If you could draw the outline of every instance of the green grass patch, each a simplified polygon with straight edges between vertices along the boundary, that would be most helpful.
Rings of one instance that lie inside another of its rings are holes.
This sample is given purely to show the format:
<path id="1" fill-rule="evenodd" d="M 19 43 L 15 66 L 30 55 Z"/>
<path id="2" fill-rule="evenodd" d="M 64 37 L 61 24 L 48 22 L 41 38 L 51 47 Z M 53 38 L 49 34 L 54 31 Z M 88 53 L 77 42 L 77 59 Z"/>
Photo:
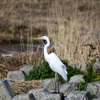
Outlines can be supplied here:
<path id="1" fill-rule="evenodd" d="M 92 99 L 94 99 L 98 98 L 96 95 L 92 94 L 91 93 Z"/>
<path id="2" fill-rule="evenodd" d="M 50 78 L 54 77 L 54 73 L 50 68 L 47 62 L 42 62 L 44 63 L 40 66 L 37 66 L 34 71 L 30 71 L 28 75 L 26 75 L 26 80 L 37 80 L 41 79 L 42 80 L 43 79 Z"/>
<path id="3" fill-rule="evenodd" d="M 87 85 L 87 83 L 85 82 L 80 82 L 79 87 L 79 91 L 86 91 Z"/>
<path id="4" fill-rule="evenodd" d="M 26 75 L 26 80 L 39 80 L 42 79 L 40 80 L 44 79 L 51 78 L 55 77 L 55 73 L 50 69 L 49 65 L 45 60 L 40 66 L 36 66 L 35 70 L 34 71 L 30 71 L 28 75 Z M 68 76 L 68 81 L 69 81 L 71 77 L 78 74 L 79 75 L 80 74 L 84 74 L 82 72 L 77 69 L 70 66 L 69 66 L 67 61 L 61 61 L 67 66 Z M 65 82 L 61 76 L 59 75 L 58 75 L 60 79 L 61 79 L 64 84 Z M 37 65 L 37 64 L 36 63 L 36 65 Z"/>
<path id="5" fill-rule="evenodd" d="M 94 64 L 96 60 L 94 58 L 92 61 L 88 63 L 87 68 L 87 72 L 83 75 L 85 76 L 83 76 L 86 82 L 93 82 L 100 81 L 99 75 L 100 71 L 100 70 L 96 69 L 94 65 Z"/>
<path id="6" fill-rule="evenodd" d="M 94 67 L 95 60 L 93 60 L 89 63 L 88 64 L 86 73 L 83 73 L 79 70 L 76 68 L 71 67 L 73 66 L 68 65 L 68 62 L 64 60 L 61 61 L 67 66 L 68 76 L 67 74 L 68 78 L 68 82 L 72 76 L 77 75 L 82 75 L 82 73 L 85 80 L 87 82 L 85 83 L 80 83 L 79 91 L 80 90 L 85 90 L 86 88 L 86 84 L 87 83 L 90 82 L 100 81 L 99 77 L 98 70 L 95 70 Z M 26 75 L 26 80 L 41 80 L 49 78 L 54 78 L 55 77 L 55 73 L 50 69 L 49 64 L 45 61 L 41 64 L 39 60 L 37 60 L 34 64 L 35 68 L 36 67 L 34 71 L 30 71 L 28 75 Z M 61 79 L 64 84 L 65 82 L 61 76 L 59 75 L 58 75 L 60 79 Z M 32 65 L 34 63 L 30 63 L 30 62 L 28 63 Z"/>

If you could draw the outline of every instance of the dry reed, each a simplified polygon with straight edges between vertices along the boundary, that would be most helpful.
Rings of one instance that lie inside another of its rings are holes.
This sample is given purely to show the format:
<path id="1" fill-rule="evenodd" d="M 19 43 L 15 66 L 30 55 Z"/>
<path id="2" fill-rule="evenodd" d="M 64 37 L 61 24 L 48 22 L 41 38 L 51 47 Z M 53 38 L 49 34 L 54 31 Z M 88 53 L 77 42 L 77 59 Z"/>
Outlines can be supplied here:
<path id="1" fill-rule="evenodd" d="M 90 51 L 89 50 L 92 48 L 88 47 L 84 48 L 83 45 L 85 45 L 85 41 L 88 39 L 90 31 L 96 30 L 97 32 L 99 29 L 100 24 L 99 15 L 99 0 L 88 0 L 90 1 L 84 0 L 62 0 L 64 1 L 58 0 L 48 0 L 49 1 L 44 0 L 40 0 L 36 5 L 34 3 L 32 0 L 26 1 L 28 0 L 21 0 L 23 1 L 17 0 L 19 1 L 11 0 L 4 0 L 2 9 L 0 10 L 1 14 L 0 17 L 7 16 L 9 16 L 9 21 L 8 21 L 8 17 L 6 18 L 8 22 L 12 22 L 11 23 L 11 29 L 14 29 L 14 27 L 19 26 L 21 26 L 16 34 L 17 37 L 19 35 L 21 43 L 20 41 L 21 51 L 25 50 L 25 47 L 24 40 L 26 40 L 28 47 L 27 45 L 26 59 L 27 61 L 25 62 L 31 62 L 33 58 L 32 56 L 34 47 L 33 46 L 33 42 L 35 42 L 31 39 L 30 38 L 36 36 L 33 34 L 34 28 L 33 30 L 33 26 L 39 27 L 43 26 L 42 28 L 46 27 L 47 28 L 48 36 L 52 39 L 53 45 L 58 56 L 62 59 L 67 59 L 69 62 L 74 63 L 83 62 L 89 60 L 89 59 Z M 96 41 L 96 47 L 97 53 L 98 55 L 100 51 L 99 48 L 99 43 L 97 39 Z M 42 9 L 44 12 L 48 11 L 48 15 L 42 14 L 40 10 Z M 26 29 L 25 33 L 21 27 L 23 24 L 26 28 Z M 41 15 L 36 15 L 32 13 L 37 12 Z M 24 64 L 24 58 L 22 55 L 22 61 Z M 47 10 L 44 10 L 44 9 L 46 6 Z M 37 34 L 37 36 L 41 35 L 42 34 Z M 40 60 L 42 60 L 42 57 L 40 57 Z M 37 7 L 35 9 L 34 5 Z M 6 10 L 4 7 L 7 7 Z M 95 57 L 95 54 L 92 56 Z M 8 4 L 7 6 L 4 5 Z M 89 51 L 89 52 L 84 52 L 87 51 Z M 46 3 L 49 2 L 51 3 Z M 51 4 L 52 2 L 52 6 Z"/>
<path id="2" fill-rule="evenodd" d="M 89 52 L 90 52 L 88 47 L 84 48 L 82 46 L 88 38 L 90 34 L 88 33 L 93 30 L 94 30 L 98 31 L 100 24 L 100 22 L 98 14 L 97 7 L 95 5 L 95 0 L 85 1 L 81 0 L 83 1 L 75 0 L 77 1 L 73 2 L 73 4 L 71 7 L 71 2 L 67 0 L 68 1 L 64 0 L 65 1 L 56 0 L 55 3 L 53 3 L 49 13 L 48 21 L 49 20 L 50 22 L 53 18 L 55 21 L 56 22 L 52 24 L 48 23 L 47 24 L 48 34 L 51 39 L 52 37 L 53 44 L 55 45 L 53 45 L 56 50 L 57 55 L 62 59 L 66 59 L 67 60 L 72 64 L 73 64 L 90 60 L 89 56 Z M 96 48 L 98 47 L 97 51 L 98 50 L 99 50 L 99 42 L 100 41 L 96 40 L 97 46 L 96 44 Z M 98 51 L 98 56 L 100 52 L 100 51 Z M 88 51 L 88 53 L 86 52 L 84 51 Z M 95 37 L 92 38 L 95 39 Z M 82 50 L 85 49 L 87 50 Z M 91 39 L 90 41 L 92 41 Z M 95 56 L 94 57 L 95 59 Z"/>

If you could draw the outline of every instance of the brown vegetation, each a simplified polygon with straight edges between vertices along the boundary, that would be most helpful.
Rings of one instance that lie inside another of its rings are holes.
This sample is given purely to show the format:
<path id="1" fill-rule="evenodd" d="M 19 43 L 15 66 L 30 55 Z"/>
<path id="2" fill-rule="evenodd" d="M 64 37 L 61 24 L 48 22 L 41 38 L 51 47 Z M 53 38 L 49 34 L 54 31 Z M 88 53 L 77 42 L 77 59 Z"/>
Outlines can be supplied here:
<path id="1" fill-rule="evenodd" d="M 88 1 L 80 0 L 82 1 L 76 0 L 66 0 L 62 1 L 58 0 L 41 0 L 37 3 L 36 3 L 31 0 L 30 1 L 24 0 L 16 0 L 18 1 L 12 0 L 1 0 L 0 3 L 0 13 L 1 11 L 0 18 L 0 33 L 1 40 L 2 45 L 4 42 L 3 40 L 10 43 L 12 39 L 21 41 L 20 42 L 21 48 L 22 51 L 24 48 L 24 42 L 25 42 L 30 45 L 32 45 L 34 41 L 30 37 L 35 37 L 43 35 L 47 35 L 52 39 L 53 47 L 54 47 L 57 54 L 61 59 L 65 59 L 69 61 L 72 64 L 83 62 L 87 62 L 88 61 L 95 58 L 96 60 L 100 60 L 100 39 L 98 34 L 100 33 L 99 26 L 100 26 L 100 22 L 99 17 L 100 19 L 100 14 L 99 9 L 100 11 L 100 5 L 99 7 L 100 1 L 98 0 L 92 0 Z M 32 60 L 32 52 L 29 51 L 33 51 L 33 47 L 28 47 L 27 49 L 26 60 L 28 56 L 29 57 L 27 61 Z M 4 58 L 1 61 L 0 66 L 6 66 L 6 62 L 4 61 L 5 63 L 2 62 Z M 22 62 L 25 61 L 20 59 L 20 61 L 18 60 L 21 64 Z M 1 67 L 1 70 L 6 69 L 3 67 Z M 16 59 L 17 61 L 17 56 L 14 60 Z M 12 61 L 14 63 L 13 59 Z"/>
<path id="2" fill-rule="evenodd" d="M 99 31 L 100 23 L 100 11 L 99 13 L 100 8 L 99 3 L 100 5 L 100 1 L 99 0 L 81 1 L 77 0 L 71 1 L 73 0 L 65 0 L 62 2 L 59 0 L 52 4 L 52 7 L 49 13 L 49 16 L 53 19 L 55 19 L 56 25 L 55 23 L 49 24 L 48 22 L 48 31 L 49 37 L 51 37 L 53 41 L 54 47 L 57 53 L 61 59 L 66 59 L 68 60 L 70 64 L 74 64 L 79 63 L 91 61 L 91 59 L 93 59 L 100 60 L 100 29 Z M 56 10 L 53 10 L 54 9 Z"/>
<path id="3" fill-rule="evenodd" d="M 4 57 L 0 56 L 0 79 L 2 79 L 8 76 L 6 76 L 8 72 L 8 71 L 12 71 L 19 70 L 20 67 L 27 65 L 34 65 L 35 62 L 36 64 L 37 58 L 39 58 L 38 63 L 37 61 L 37 66 L 36 67 L 40 64 L 41 64 L 44 59 L 43 60 L 43 55 L 40 53 L 32 53 L 34 54 L 30 53 L 26 53 L 28 54 L 23 53 L 23 54 L 18 53 L 14 53 L 13 57 Z"/>
<path id="4" fill-rule="evenodd" d="M 31 81 L 22 81 L 16 82 L 16 83 L 11 85 L 11 88 L 16 95 L 18 92 L 18 94 L 21 93 L 26 93 L 30 90 L 34 89 L 43 88 L 43 80 L 35 80 Z"/>
<path id="5" fill-rule="evenodd" d="M 83 1 L 75 0 L 66 0 L 62 1 L 58 0 L 41 0 L 37 3 L 36 3 L 31 0 L 30 1 L 24 0 L 16 0 L 18 1 L 12 0 L 1 0 L 0 3 L 0 13 L 1 11 L 0 18 L 0 30 L 1 44 L 2 42 L 3 44 L 2 39 L 6 40 L 7 42 L 12 39 L 19 40 L 20 40 L 22 50 L 24 41 L 27 41 L 27 44 L 33 44 L 33 40 L 29 38 L 43 35 L 47 35 L 51 38 L 53 43 L 53 47 L 54 47 L 58 56 L 62 59 L 66 59 L 72 64 L 76 63 L 89 61 L 89 60 L 94 58 L 99 59 L 100 49 L 99 37 L 98 40 L 96 35 L 91 36 L 89 40 L 89 38 L 90 34 L 95 34 L 100 31 L 99 29 L 100 23 L 100 19 L 99 21 L 100 15 L 99 11 L 100 9 L 100 5 L 99 7 L 100 1 L 98 0 Z M 30 47 L 26 50 L 31 51 L 32 51 L 34 47 L 30 48 Z M 90 40 L 90 43 L 93 39 L 94 40 L 94 44 L 89 43 Z M 96 49 L 92 49 L 90 45 L 91 45 Z"/>

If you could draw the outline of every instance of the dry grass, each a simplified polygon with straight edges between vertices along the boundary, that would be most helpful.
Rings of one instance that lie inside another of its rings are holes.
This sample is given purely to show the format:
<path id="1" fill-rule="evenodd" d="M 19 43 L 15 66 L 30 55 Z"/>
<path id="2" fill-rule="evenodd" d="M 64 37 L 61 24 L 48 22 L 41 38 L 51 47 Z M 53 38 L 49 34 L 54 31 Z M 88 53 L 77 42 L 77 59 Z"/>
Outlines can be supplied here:
<path id="1" fill-rule="evenodd" d="M 100 12 L 99 14 L 100 5 L 99 7 L 100 1 L 98 0 L 88 0 L 90 1 L 84 0 L 62 0 L 64 1 L 56 0 L 39 0 L 39 3 L 35 3 L 31 0 L 5 0 L 1 0 L 0 3 L 0 28 L 7 28 L 11 29 L 13 33 L 9 35 L 5 34 L 6 33 L 0 34 L 1 37 L 7 39 L 7 37 L 11 38 L 20 39 L 20 44 L 22 52 L 25 48 L 24 42 L 25 42 L 29 45 L 27 48 L 27 52 L 24 56 L 20 56 L 21 65 L 22 64 L 24 64 L 28 62 L 32 62 L 33 59 L 36 60 L 33 55 L 33 51 L 34 47 L 32 46 L 34 42 L 31 38 L 37 37 L 43 35 L 47 35 L 50 37 L 54 47 L 57 54 L 61 59 L 65 59 L 69 60 L 70 63 L 75 63 L 82 62 L 90 60 L 90 55 L 93 59 L 97 53 L 98 56 L 100 52 L 100 48 L 98 40 L 95 41 L 96 46 L 95 44 L 96 52 L 90 54 L 91 47 L 86 47 L 82 46 L 87 44 L 84 43 L 87 42 L 89 34 L 90 31 L 94 30 L 98 31 L 99 30 L 100 22 Z M 42 63 L 43 61 L 43 55 L 39 54 L 42 56 L 37 56 Z M 95 40 L 95 35 L 93 39 Z M 88 40 L 91 41 L 93 40 Z"/>
<path id="2" fill-rule="evenodd" d="M 12 58 L 9 58 L 0 56 L 0 79 L 4 79 L 6 76 L 8 72 L 8 71 L 12 71 L 19 70 L 20 67 L 28 65 L 37 65 L 34 67 L 36 67 L 42 63 L 44 59 L 43 60 L 43 55 L 40 53 L 28 53 L 30 54 L 26 53 L 21 54 L 19 53 L 14 53 Z M 30 55 L 33 57 L 28 56 Z M 38 58 L 40 59 L 37 59 Z"/>
<path id="3" fill-rule="evenodd" d="M 56 50 L 56 52 L 62 60 L 63 59 L 67 59 L 70 63 L 75 64 L 73 63 L 85 62 L 90 60 L 89 53 L 90 51 L 88 50 L 92 48 L 87 47 L 85 48 L 81 45 L 85 45 L 85 42 L 90 41 L 92 41 L 91 39 L 89 40 L 88 41 L 89 34 L 90 36 L 89 32 L 93 30 L 99 31 L 100 23 L 100 14 L 98 9 L 100 8 L 99 6 L 100 2 L 99 0 L 97 1 L 93 0 L 87 1 L 83 1 L 75 0 L 73 3 L 71 1 L 65 0 L 62 2 L 58 0 L 59 1 L 55 1 L 55 2 L 52 6 L 49 13 L 49 17 L 51 17 L 47 19 L 50 20 L 51 20 L 51 18 L 55 20 L 56 24 L 55 23 L 51 24 L 48 23 L 47 25 L 48 33 L 49 37 L 51 37 L 53 41 L 53 45 Z M 94 39 L 95 41 L 95 46 L 98 52 L 96 52 L 98 56 L 100 53 L 100 47 L 99 45 L 100 41 L 96 39 L 95 34 L 92 39 Z M 94 55 L 90 58 L 96 58 L 94 53 Z M 85 36 L 83 40 L 82 36 Z M 88 53 L 86 52 L 84 51 L 88 51 Z M 70 5 L 72 4 L 72 6 Z"/>
<path id="4" fill-rule="evenodd" d="M 16 82 L 16 83 L 11 85 L 11 88 L 16 95 L 18 92 L 18 94 L 21 93 L 26 93 L 30 90 L 34 89 L 43 88 L 43 80 L 35 80 L 31 81 L 22 81 Z"/>

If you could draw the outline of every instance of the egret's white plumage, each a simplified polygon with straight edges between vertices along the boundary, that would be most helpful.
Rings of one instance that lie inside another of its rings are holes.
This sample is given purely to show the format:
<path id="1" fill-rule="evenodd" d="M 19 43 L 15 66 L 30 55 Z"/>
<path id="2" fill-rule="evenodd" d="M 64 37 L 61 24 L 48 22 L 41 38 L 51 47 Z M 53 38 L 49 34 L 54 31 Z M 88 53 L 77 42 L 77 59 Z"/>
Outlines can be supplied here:
<path id="1" fill-rule="evenodd" d="M 62 76 L 65 81 L 67 81 L 67 74 L 66 67 L 61 61 L 55 53 L 51 53 L 49 56 L 49 58 L 50 58 L 48 63 L 49 63 L 50 68 L 55 72 L 56 72 Z"/>
<path id="2" fill-rule="evenodd" d="M 50 41 L 48 37 L 47 36 L 43 36 L 40 38 L 35 38 L 38 39 L 42 39 L 47 41 L 47 43 L 44 47 L 44 56 L 50 67 L 54 72 L 60 74 L 66 82 L 67 80 L 67 68 L 62 62 L 59 58 L 55 53 L 48 54 L 47 49 L 50 45 Z"/>

